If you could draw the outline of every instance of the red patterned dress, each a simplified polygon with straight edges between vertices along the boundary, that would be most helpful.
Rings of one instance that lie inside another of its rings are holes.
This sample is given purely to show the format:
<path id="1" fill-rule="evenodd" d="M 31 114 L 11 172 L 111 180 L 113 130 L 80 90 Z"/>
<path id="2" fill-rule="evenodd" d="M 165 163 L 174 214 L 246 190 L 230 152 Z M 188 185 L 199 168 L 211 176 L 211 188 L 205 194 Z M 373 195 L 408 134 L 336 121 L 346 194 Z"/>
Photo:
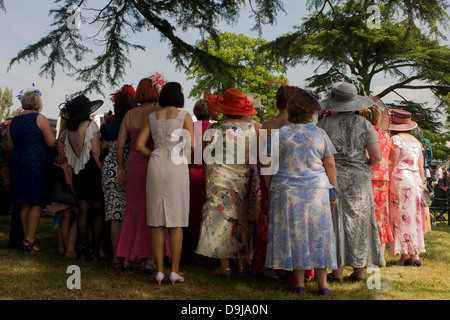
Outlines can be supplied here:
<path id="1" fill-rule="evenodd" d="M 381 243 L 387 243 L 393 241 L 392 231 L 391 230 L 389 216 L 389 170 L 388 168 L 389 156 L 392 145 L 391 139 L 390 139 L 388 134 L 374 125 L 374 128 L 377 133 L 382 153 L 382 160 L 376 165 L 371 167 L 372 182 L 375 206 L 375 211 L 377 227 Z"/>

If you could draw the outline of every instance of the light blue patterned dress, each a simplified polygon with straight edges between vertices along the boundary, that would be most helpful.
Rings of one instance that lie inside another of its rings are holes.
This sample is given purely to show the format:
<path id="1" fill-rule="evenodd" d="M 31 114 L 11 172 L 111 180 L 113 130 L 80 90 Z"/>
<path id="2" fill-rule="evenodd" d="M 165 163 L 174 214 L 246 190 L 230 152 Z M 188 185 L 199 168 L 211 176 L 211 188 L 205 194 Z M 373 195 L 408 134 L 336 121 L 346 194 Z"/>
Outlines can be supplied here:
<path id="1" fill-rule="evenodd" d="M 266 264 L 266 268 L 290 270 L 308 270 L 312 268 L 320 268 L 337 269 L 335 241 L 330 209 L 329 194 L 329 189 L 333 187 L 330 183 L 325 171 L 322 161 L 324 157 L 333 155 L 336 151 L 327 134 L 321 129 L 312 124 L 296 124 L 288 123 L 277 131 L 270 140 L 278 135 L 279 141 L 279 170 L 272 178 L 270 189 L 270 213 Z"/>

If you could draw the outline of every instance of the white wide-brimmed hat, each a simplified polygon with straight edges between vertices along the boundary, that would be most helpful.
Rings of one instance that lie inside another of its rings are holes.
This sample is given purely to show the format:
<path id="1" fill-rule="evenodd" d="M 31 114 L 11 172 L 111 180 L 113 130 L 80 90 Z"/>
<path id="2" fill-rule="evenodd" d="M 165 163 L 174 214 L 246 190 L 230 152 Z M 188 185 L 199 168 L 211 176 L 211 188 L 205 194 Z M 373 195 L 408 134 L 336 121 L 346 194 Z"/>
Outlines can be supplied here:
<path id="1" fill-rule="evenodd" d="M 345 112 L 358 111 L 369 107 L 373 104 L 372 100 L 363 96 L 359 95 L 356 86 L 350 83 L 344 82 L 339 82 L 334 84 L 330 92 L 324 102 L 325 104 L 325 110 L 336 112 Z"/>

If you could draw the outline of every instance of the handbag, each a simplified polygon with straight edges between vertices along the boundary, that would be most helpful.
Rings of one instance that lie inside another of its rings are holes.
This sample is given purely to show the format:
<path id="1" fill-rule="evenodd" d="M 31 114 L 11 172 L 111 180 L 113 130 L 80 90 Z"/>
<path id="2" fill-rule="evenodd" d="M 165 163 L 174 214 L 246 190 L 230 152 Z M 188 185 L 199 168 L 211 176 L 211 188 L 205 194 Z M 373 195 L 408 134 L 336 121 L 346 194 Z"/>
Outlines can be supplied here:
<path id="1" fill-rule="evenodd" d="M 330 189 L 329 188 L 329 192 L 330 202 L 332 202 L 341 196 L 340 195 L 340 194 L 338 190 L 334 187 Z"/>
<path id="2" fill-rule="evenodd" d="M 68 184 L 66 182 L 63 169 L 59 167 L 55 167 L 54 172 L 55 173 L 54 178 L 53 191 L 51 197 L 51 201 L 54 202 L 66 204 L 72 206 L 77 206 L 77 203 L 75 194 L 72 190 L 71 186 Z"/>

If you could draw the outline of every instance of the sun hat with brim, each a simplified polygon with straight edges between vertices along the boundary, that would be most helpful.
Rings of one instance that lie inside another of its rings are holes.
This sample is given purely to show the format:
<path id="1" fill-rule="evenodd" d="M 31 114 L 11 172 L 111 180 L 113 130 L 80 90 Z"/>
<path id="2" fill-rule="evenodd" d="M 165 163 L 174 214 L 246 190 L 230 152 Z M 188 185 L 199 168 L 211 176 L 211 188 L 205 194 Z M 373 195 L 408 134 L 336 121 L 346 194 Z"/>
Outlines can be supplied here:
<path id="1" fill-rule="evenodd" d="M 325 102 L 325 110 L 335 112 L 345 112 L 358 111 L 370 107 L 373 103 L 373 101 L 363 96 L 358 95 L 358 92 L 356 86 L 350 83 L 344 82 L 339 82 L 334 84 Z"/>
<path id="2" fill-rule="evenodd" d="M 390 109 L 389 111 L 391 120 L 389 125 L 388 130 L 393 131 L 408 131 L 412 130 L 418 126 L 416 122 L 411 120 L 411 113 L 407 111 L 399 109 Z"/>
<path id="3" fill-rule="evenodd" d="M 373 103 L 372 107 L 377 111 L 378 115 L 378 120 L 377 127 L 382 130 L 384 131 L 388 130 L 389 125 L 390 123 L 389 110 L 380 98 L 376 96 L 367 97 L 373 101 Z"/>
<path id="4" fill-rule="evenodd" d="M 257 94 L 253 93 L 244 93 L 245 96 L 247 96 L 247 98 L 251 100 L 253 104 L 253 108 L 257 109 L 258 108 L 267 108 L 267 106 L 264 106 L 262 103 L 261 98 L 256 98 Z"/>
<path id="5" fill-rule="evenodd" d="M 216 95 L 214 94 L 208 94 L 204 97 L 209 100 L 209 106 L 212 111 L 229 115 L 236 115 L 249 116 L 256 115 L 258 112 L 253 108 L 253 103 L 247 96 L 237 89 L 230 88 L 225 90 L 225 93 Z"/>
<path id="6" fill-rule="evenodd" d="M 102 100 L 98 100 L 90 101 L 86 96 L 82 94 L 65 103 L 65 107 L 67 112 L 71 115 L 72 115 L 85 108 L 90 108 L 90 112 L 92 115 L 96 111 L 103 105 L 104 101 Z"/>

